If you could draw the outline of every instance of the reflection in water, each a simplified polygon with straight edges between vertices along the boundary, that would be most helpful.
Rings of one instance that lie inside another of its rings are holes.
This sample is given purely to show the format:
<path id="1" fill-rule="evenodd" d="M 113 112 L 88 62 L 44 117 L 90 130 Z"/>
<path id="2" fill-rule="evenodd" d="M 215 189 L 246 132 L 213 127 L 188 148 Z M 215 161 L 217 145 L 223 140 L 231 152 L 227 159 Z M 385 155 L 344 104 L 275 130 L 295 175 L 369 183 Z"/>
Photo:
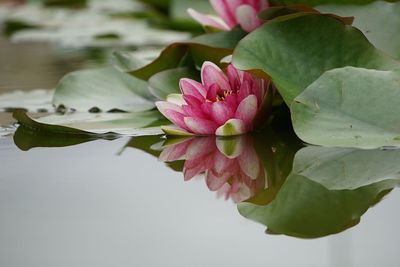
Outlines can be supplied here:
<path id="1" fill-rule="evenodd" d="M 200 174 L 204 173 L 208 188 L 212 191 L 217 191 L 219 195 L 224 195 L 226 199 L 231 198 L 236 204 L 252 197 L 259 191 L 268 187 L 267 176 L 264 167 L 253 146 L 251 136 L 242 136 L 229 138 L 203 137 L 185 139 L 181 141 L 170 143 L 166 142 L 159 159 L 165 162 L 181 160 L 185 160 L 183 170 L 185 182 Z"/>
<path id="2" fill-rule="evenodd" d="M 372 206 L 376 204 L 395 187 L 399 184 L 400 172 L 400 150 L 367 150 L 315 147 L 304 147 L 293 134 L 271 132 L 228 138 L 204 137 L 178 138 L 171 139 L 160 136 L 134 137 L 126 146 L 144 151 L 165 162 L 170 168 L 183 173 L 184 180 L 190 180 L 197 175 L 203 175 L 209 189 L 223 195 L 238 204 L 239 213 L 244 217 L 267 226 L 267 233 L 307 238 L 315 238 L 341 232 L 358 224 L 362 215 Z M 72 139 L 57 135 L 47 136 L 33 135 L 26 131 L 19 130 L 14 138 L 17 145 L 25 150 L 35 147 L 73 145 L 89 141 L 91 138 L 76 137 Z"/>

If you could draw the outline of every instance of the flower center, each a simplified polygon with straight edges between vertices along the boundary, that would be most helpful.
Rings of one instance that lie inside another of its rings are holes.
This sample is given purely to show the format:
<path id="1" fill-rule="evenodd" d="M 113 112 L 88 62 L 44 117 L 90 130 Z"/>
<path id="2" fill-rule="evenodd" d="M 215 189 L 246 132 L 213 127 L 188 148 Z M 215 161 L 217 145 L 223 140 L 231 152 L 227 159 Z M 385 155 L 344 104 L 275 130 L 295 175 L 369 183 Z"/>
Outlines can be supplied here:
<path id="1" fill-rule="evenodd" d="M 226 97 L 232 94 L 234 92 L 231 90 L 225 90 L 223 91 L 218 93 L 216 97 L 216 100 L 217 102 L 224 101 Z"/>

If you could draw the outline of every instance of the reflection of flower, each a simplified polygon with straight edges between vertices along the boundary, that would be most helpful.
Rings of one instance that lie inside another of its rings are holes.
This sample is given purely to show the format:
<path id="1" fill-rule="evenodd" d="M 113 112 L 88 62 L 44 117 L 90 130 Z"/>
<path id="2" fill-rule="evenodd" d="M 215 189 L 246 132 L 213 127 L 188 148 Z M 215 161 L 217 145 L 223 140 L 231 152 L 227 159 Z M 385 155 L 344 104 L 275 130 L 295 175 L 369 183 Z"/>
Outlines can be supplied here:
<path id="1" fill-rule="evenodd" d="M 221 194 L 237 203 L 245 200 L 255 195 L 257 191 L 265 188 L 266 184 L 265 180 L 266 176 L 264 168 L 253 147 L 250 137 L 246 136 L 241 136 L 230 139 L 221 139 L 213 137 L 199 137 L 187 139 L 182 142 L 175 144 L 166 146 L 160 156 L 160 160 L 167 162 L 181 160 L 185 160 L 183 172 L 186 182 L 198 174 L 205 173 L 207 187 L 212 191 L 216 191 Z"/>
<path id="2" fill-rule="evenodd" d="M 180 83 L 180 87 L 183 97 L 182 103 L 172 103 L 172 101 L 161 101 L 156 103 L 157 107 L 163 115 L 180 128 L 175 132 L 200 135 L 216 135 L 221 136 L 241 134 L 253 130 L 253 121 L 261 106 L 263 100 L 266 94 L 267 84 L 263 79 L 255 78 L 247 72 L 238 71 L 232 64 L 227 67 L 227 74 L 225 75 L 219 67 L 210 62 L 205 62 L 202 67 L 201 74 L 202 84 L 190 79 L 181 79 Z M 174 133 L 171 129 L 166 128 L 167 133 Z"/>
<path id="3" fill-rule="evenodd" d="M 205 26 L 210 26 L 218 29 L 225 30 L 229 30 L 233 28 L 239 24 L 245 31 L 250 32 L 252 31 L 261 25 L 261 21 L 257 17 L 258 13 L 267 8 L 269 4 L 267 0 L 210 0 L 210 2 L 216 12 L 220 18 L 206 15 L 200 13 L 192 9 L 188 10 L 189 14 L 197 21 L 201 24 Z"/>

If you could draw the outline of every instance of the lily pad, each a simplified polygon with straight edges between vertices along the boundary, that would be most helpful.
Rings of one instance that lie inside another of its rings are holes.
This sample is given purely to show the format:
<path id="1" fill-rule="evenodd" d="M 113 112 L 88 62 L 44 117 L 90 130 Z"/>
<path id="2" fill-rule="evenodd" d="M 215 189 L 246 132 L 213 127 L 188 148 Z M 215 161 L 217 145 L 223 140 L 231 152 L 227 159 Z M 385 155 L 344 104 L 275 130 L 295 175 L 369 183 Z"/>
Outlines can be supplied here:
<path id="1" fill-rule="evenodd" d="M 51 101 L 54 90 L 49 90 L 37 89 L 39 90 L 25 91 L 17 91 L 6 93 L 0 95 L 0 111 L 8 111 L 17 109 L 21 109 L 32 112 L 48 112 L 53 110 L 52 101 Z"/>
<path id="2" fill-rule="evenodd" d="M 313 144 L 326 146 L 347 147 L 374 148 L 385 146 L 400 146 L 400 105 L 400 71 L 380 71 L 349 67 L 329 71 L 324 74 L 311 85 L 299 96 L 295 100 L 291 107 L 293 124 L 296 133 L 303 141 Z"/>
<path id="3" fill-rule="evenodd" d="M 130 73 L 135 76 L 142 79 L 147 80 L 154 75 L 162 71 L 179 67 L 185 67 L 185 60 L 186 60 L 192 63 L 194 61 L 195 65 L 200 66 L 207 60 L 214 62 L 218 62 L 225 57 L 231 54 L 236 44 L 247 34 L 241 30 L 237 28 L 231 31 L 225 32 L 212 33 L 204 34 L 184 42 L 174 43 L 165 48 L 155 60 L 149 64 L 141 68 L 131 71 Z"/>
<path id="4" fill-rule="evenodd" d="M 56 89 L 53 100 L 54 105 L 67 107 L 79 111 L 87 111 L 93 108 L 96 108 L 102 111 L 118 110 L 135 112 L 149 110 L 155 107 L 152 95 L 148 92 L 147 83 L 130 75 L 111 67 L 105 68 L 79 71 L 68 74 L 61 80 Z"/>
<path id="5" fill-rule="evenodd" d="M 364 5 L 373 2 L 377 0 L 274 0 L 274 2 L 278 2 L 279 3 L 288 5 L 293 4 L 302 4 L 312 6 L 324 4 L 350 4 Z"/>
<path id="6" fill-rule="evenodd" d="M 332 13 L 342 16 L 354 16 L 355 18 L 353 25 L 361 30 L 372 44 L 373 44 L 378 48 L 386 52 L 390 55 L 400 60 L 400 37 L 398 33 L 400 32 L 400 3 L 391 3 L 383 1 L 378 1 L 364 6 L 354 5 L 324 5 L 315 7 L 321 12 Z"/>
<path id="7" fill-rule="evenodd" d="M 292 173 L 302 176 L 319 183 L 329 190 L 352 190 L 386 180 L 396 180 L 400 182 L 400 149 L 386 150 L 379 149 L 371 150 L 367 150 L 348 148 L 337 148 L 317 147 L 311 146 L 300 150 L 296 155 L 294 161 L 293 169 Z"/>
<path id="8" fill-rule="evenodd" d="M 14 116 L 22 126 L 38 132 L 49 132 L 70 135 L 92 136 L 98 138 L 112 137 L 120 135 L 128 135 L 132 136 L 147 135 L 152 135 L 163 134 L 159 126 L 169 124 L 164 117 L 157 111 L 150 111 L 131 113 L 89 113 L 85 112 L 81 113 L 78 112 L 64 115 L 50 115 L 36 119 L 30 118 L 25 112 L 19 111 L 15 111 Z"/>
<path id="9" fill-rule="evenodd" d="M 329 190 L 318 183 L 300 175 L 291 174 L 283 185 L 276 197 L 269 205 L 262 206 L 244 202 L 239 204 L 238 208 L 241 215 L 247 218 L 265 225 L 268 227 L 267 232 L 305 238 L 316 238 L 341 232 L 358 224 L 362 215 L 372 206 L 381 200 L 395 185 L 392 181 L 384 181 L 354 190 Z"/>
<path id="10" fill-rule="evenodd" d="M 233 62 L 236 67 L 243 70 L 261 70 L 271 76 L 273 81 L 287 104 L 291 104 L 294 98 L 326 71 L 336 68 L 351 66 L 382 70 L 390 70 L 400 66 L 399 62 L 391 58 L 374 47 L 359 30 L 354 27 L 346 25 L 338 19 L 328 15 L 310 14 L 285 20 L 275 20 L 267 23 L 244 38 L 238 45 L 234 52 Z"/>

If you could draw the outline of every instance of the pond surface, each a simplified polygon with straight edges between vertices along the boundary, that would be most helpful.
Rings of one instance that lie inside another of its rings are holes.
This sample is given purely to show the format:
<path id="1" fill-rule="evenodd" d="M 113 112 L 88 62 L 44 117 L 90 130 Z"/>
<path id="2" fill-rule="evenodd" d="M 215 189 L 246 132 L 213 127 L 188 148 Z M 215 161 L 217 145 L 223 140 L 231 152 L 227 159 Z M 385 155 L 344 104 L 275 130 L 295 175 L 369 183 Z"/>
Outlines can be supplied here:
<path id="1" fill-rule="evenodd" d="M 0 137 L 0 160 L 1 164 L 0 189 L 0 266 L 50 266 L 265 266 L 372 267 L 379 266 L 396 267 L 400 265 L 398 250 L 400 217 L 399 213 L 400 193 L 396 187 L 400 170 L 400 153 L 396 150 L 382 150 L 366 151 L 305 147 L 288 132 L 273 131 L 262 135 L 228 139 L 200 138 L 188 140 L 166 140 L 162 137 L 89 141 L 76 140 L 65 147 L 49 147 L 67 145 L 63 136 L 41 136 L 20 130 L 15 137 L 16 145 L 11 135 Z M 43 46 L 11 45 L 2 39 L 0 46 L 10 50 L 6 53 L 0 51 L 7 58 L 0 68 L 0 92 L 16 89 L 52 88 L 63 74 L 86 65 L 79 52 L 72 62 L 56 49 Z M 36 62 L 10 55 L 37 55 Z M 0 114 L 0 125 L 10 123 L 9 115 Z M 207 173 L 207 179 L 197 173 Z"/>

